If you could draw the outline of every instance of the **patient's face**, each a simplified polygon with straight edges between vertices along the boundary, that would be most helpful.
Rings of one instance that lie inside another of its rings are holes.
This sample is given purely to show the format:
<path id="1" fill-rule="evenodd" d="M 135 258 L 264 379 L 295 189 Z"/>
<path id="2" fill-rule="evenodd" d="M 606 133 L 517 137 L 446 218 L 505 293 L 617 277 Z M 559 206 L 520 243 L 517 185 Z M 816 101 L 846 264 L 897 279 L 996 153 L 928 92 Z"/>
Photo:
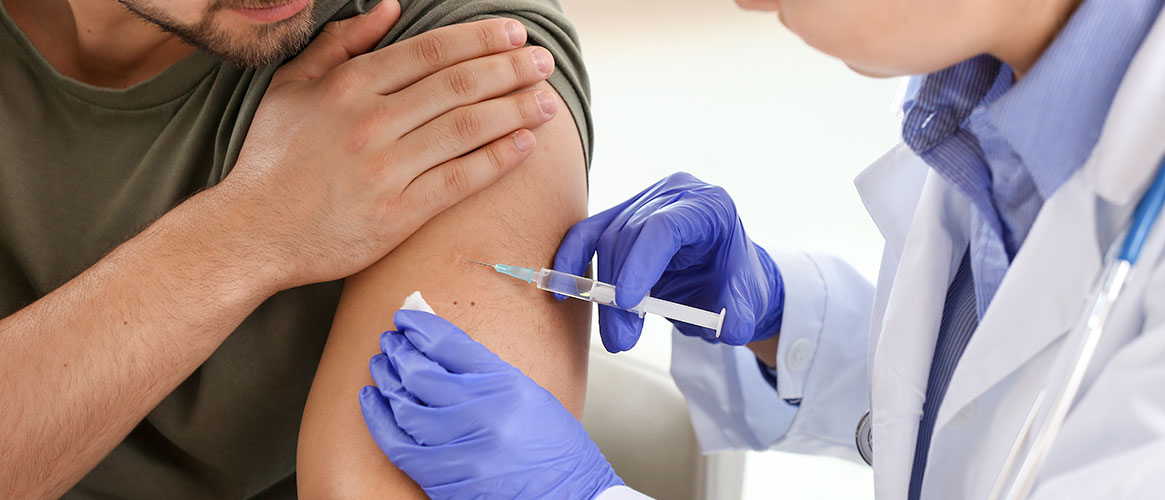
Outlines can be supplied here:
<path id="1" fill-rule="evenodd" d="M 933 72 L 990 50 L 991 36 L 990 27 L 1000 25 L 1001 3 L 997 0 L 736 0 L 737 4 L 746 9 L 777 13 L 782 23 L 812 46 L 843 61 L 857 72 L 874 76 L 892 76 Z M 1004 0 L 1016 3 L 1022 0 Z"/>
<path id="2" fill-rule="evenodd" d="M 241 66 L 259 66 L 276 62 L 295 54 L 309 41 L 313 26 L 312 15 L 315 0 L 118 0 L 140 17 L 166 31 L 175 34 L 186 42 L 209 52 L 222 60 Z"/>

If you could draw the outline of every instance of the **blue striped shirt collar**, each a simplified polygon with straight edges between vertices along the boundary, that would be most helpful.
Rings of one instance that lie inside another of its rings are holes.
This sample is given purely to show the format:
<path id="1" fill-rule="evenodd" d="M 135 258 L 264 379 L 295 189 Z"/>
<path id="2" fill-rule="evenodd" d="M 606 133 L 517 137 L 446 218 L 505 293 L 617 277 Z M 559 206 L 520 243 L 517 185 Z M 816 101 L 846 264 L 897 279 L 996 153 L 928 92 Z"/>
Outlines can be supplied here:
<path id="1" fill-rule="evenodd" d="M 1087 160 L 1098 139 L 1108 111 L 1125 72 L 1162 6 L 1162 0 L 1090 0 L 1083 2 L 1061 32 L 1029 72 L 1008 91 L 986 106 L 989 121 L 1009 143 L 1026 168 L 1041 196 L 1046 200 Z"/>
<path id="2" fill-rule="evenodd" d="M 1041 195 L 1046 199 L 1085 162 L 1097 140 L 1121 79 L 1138 47 L 1162 8 L 1162 0 L 1087 0 L 1081 4 L 1060 33 L 1025 77 L 1013 86 L 1010 69 L 991 55 L 981 55 L 916 80 L 904 106 L 903 141 L 923 158 L 963 127 L 973 111 L 982 106 L 989 124 L 995 128 L 1021 159 Z M 976 176 L 971 182 L 986 187 L 990 180 Z"/>

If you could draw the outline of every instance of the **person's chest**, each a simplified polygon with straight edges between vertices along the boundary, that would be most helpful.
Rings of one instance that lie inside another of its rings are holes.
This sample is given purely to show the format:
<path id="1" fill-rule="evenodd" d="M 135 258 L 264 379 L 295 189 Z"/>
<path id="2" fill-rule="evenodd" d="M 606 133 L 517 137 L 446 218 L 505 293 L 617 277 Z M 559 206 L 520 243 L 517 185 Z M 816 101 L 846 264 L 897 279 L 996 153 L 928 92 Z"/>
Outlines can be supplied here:
<path id="1" fill-rule="evenodd" d="M 202 190 L 215 186 L 228 175 L 265 85 L 253 72 L 221 67 L 206 73 L 177 95 L 140 106 L 99 88 L 61 87 L 15 53 L 0 54 L 0 317 L 12 314 L 75 277 L 167 211 Z M 167 398 L 79 485 L 74 495 L 98 494 L 140 498 L 170 496 L 175 490 L 215 497 L 250 495 L 292 474 L 299 418 L 338 301 L 340 283 L 325 283 L 277 293 L 242 323 L 217 351 Z"/>

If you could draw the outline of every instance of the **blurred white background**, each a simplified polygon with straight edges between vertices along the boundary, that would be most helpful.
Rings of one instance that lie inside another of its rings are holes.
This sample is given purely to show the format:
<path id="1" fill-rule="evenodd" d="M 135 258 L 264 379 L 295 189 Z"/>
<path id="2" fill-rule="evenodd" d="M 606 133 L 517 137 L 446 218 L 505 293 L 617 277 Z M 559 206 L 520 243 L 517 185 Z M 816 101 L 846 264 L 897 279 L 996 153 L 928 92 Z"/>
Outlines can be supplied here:
<path id="1" fill-rule="evenodd" d="M 836 61 L 809 48 L 780 25 L 775 15 L 740 11 L 731 0 L 561 0 L 578 28 L 590 73 L 596 142 L 591 172 L 591 214 L 618 203 L 672 172 L 684 170 L 733 194 L 751 237 L 767 247 L 784 246 L 828 251 L 846 258 L 873 281 L 880 256 L 882 240 L 863 209 L 852 182 L 856 174 L 897 141 L 899 126 L 891 106 L 899 81 L 861 78 Z M 750 454 L 747 461 L 744 498 L 843 499 L 873 499 L 870 469 L 836 459 L 767 452 Z M 622 355 L 643 359 L 666 370 L 670 359 L 669 326 L 665 321 L 650 321 L 638 348 Z"/>

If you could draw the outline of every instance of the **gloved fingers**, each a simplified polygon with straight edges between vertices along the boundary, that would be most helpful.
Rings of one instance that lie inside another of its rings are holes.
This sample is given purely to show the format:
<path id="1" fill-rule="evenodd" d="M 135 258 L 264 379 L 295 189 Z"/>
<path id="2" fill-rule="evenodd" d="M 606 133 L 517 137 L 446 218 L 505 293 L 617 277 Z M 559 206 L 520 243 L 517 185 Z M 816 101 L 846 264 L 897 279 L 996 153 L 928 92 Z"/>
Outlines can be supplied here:
<path id="1" fill-rule="evenodd" d="M 673 324 L 680 333 L 686 336 L 694 337 L 698 337 L 709 341 L 716 342 L 717 338 L 713 330 L 685 323 L 677 322 L 673 322 Z"/>
<path id="2" fill-rule="evenodd" d="M 412 346 L 404 334 L 396 331 L 389 331 L 382 334 L 380 341 L 382 353 L 373 357 L 370 362 L 370 371 L 377 386 L 381 388 L 382 393 L 387 398 L 391 392 L 403 392 L 407 398 L 417 401 L 417 396 L 410 393 L 404 383 L 399 367 L 406 366 L 411 362 L 426 362 L 433 365 L 431 360 L 418 360 L 413 357 L 405 355 L 405 359 L 401 359 L 401 352 L 404 346 Z"/>
<path id="3" fill-rule="evenodd" d="M 454 417 L 460 415 L 454 412 L 452 418 L 447 408 L 439 408 L 420 405 L 406 404 L 390 405 L 399 428 L 408 435 L 420 446 L 435 446 L 445 444 L 451 441 L 469 436 L 474 432 L 473 426 L 479 421 L 471 416 L 461 415 L 460 419 Z"/>
<path id="4" fill-rule="evenodd" d="M 446 406 L 460 401 L 464 398 L 458 397 L 459 385 L 463 383 L 457 377 L 416 349 L 411 342 L 406 340 L 385 354 L 384 362 L 390 363 L 391 367 L 385 368 L 377 365 L 384 363 L 379 358 L 374 356 L 372 369 L 388 378 L 395 372 L 395 380 L 385 381 L 384 384 L 399 383 L 409 398 L 428 406 Z M 377 380 L 378 386 L 383 382 Z"/>
<path id="5" fill-rule="evenodd" d="M 500 451 L 495 447 L 484 446 L 480 435 L 469 439 L 451 442 L 441 445 L 420 448 L 426 467 L 424 472 L 428 484 L 425 488 L 428 498 L 441 499 L 498 498 L 524 498 L 520 493 L 507 494 L 496 490 L 502 488 L 509 482 L 491 476 L 507 469 L 506 458 L 499 458 Z M 483 481 L 490 485 L 488 492 L 474 492 Z M 524 482 L 529 482 L 532 478 L 526 477 Z M 516 487 L 520 488 L 526 487 L 524 483 Z M 530 475 L 536 475 L 535 471 L 530 471 Z"/>
<path id="6" fill-rule="evenodd" d="M 385 354 L 381 353 L 372 357 L 369 363 L 369 370 L 374 382 L 382 395 L 386 397 L 392 393 L 407 393 L 394 366 L 389 362 L 388 358 Z"/>
<path id="7" fill-rule="evenodd" d="M 502 402 L 515 400 L 503 391 L 509 391 L 511 387 L 493 387 L 495 392 L 484 394 L 455 405 L 440 407 L 409 405 L 392 406 L 394 411 L 399 427 L 406 432 L 421 446 L 440 446 L 453 442 L 467 440 L 486 431 L 488 427 L 495 424 L 498 420 L 505 419 L 509 413 L 514 411 L 513 405 Z"/>
<path id="8" fill-rule="evenodd" d="M 378 374 L 386 378 L 385 383 L 393 383 L 387 378 L 389 377 L 399 383 L 400 376 L 395 367 L 389 363 L 387 355 L 396 352 L 402 344 L 408 343 L 407 339 L 401 332 L 391 330 L 383 333 L 380 338 L 380 345 L 381 353 L 373 357 L 370 363 L 370 370 L 375 380 Z"/>
<path id="9" fill-rule="evenodd" d="M 706 237 L 708 231 L 706 217 L 693 216 L 690 210 L 682 210 L 682 201 L 661 209 L 651 214 L 643 223 L 642 230 L 638 232 L 637 237 L 625 255 L 623 265 L 615 279 L 617 303 L 625 307 L 632 307 L 640 302 L 660 280 L 675 255 L 684 245 Z"/>
<path id="10" fill-rule="evenodd" d="M 400 332 L 396 330 L 390 330 L 382 333 L 379 341 L 381 353 L 385 353 L 393 351 L 402 342 L 408 342 L 407 338 Z"/>
<path id="11" fill-rule="evenodd" d="M 733 278 L 742 284 L 737 286 L 753 291 L 754 318 L 756 323 L 752 341 L 770 338 L 778 334 L 783 317 L 784 301 L 783 279 L 775 263 L 763 248 L 750 241 L 746 241 L 747 245 L 741 245 L 750 255 L 750 259 L 756 262 L 756 271 L 739 273 Z"/>
<path id="12" fill-rule="evenodd" d="M 373 386 L 364 386 L 359 393 L 359 398 L 362 414 L 368 428 L 378 446 L 395 464 L 401 453 L 417 446 L 416 441 L 399 427 L 394 414 L 386 398 Z"/>
<path id="13" fill-rule="evenodd" d="M 581 221 L 572 226 L 558 247 L 554 262 L 554 269 L 566 273 L 578 275 L 584 275 L 594 255 L 599 237 L 603 232 L 635 199 L 633 198 Z"/>
<path id="14" fill-rule="evenodd" d="M 637 314 L 607 306 L 598 306 L 600 336 L 606 349 L 612 353 L 616 353 L 629 350 L 636 345 L 642 332 L 643 320 Z"/>
<path id="15" fill-rule="evenodd" d="M 606 283 L 612 283 L 622 267 L 626 248 L 621 248 L 619 244 L 621 240 L 632 240 L 638 234 L 639 228 L 635 226 L 628 227 L 627 222 L 630 214 L 622 214 L 622 216 L 606 228 L 599 237 L 596 245 L 597 257 L 597 268 L 596 279 Z"/>
<path id="16" fill-rule="evenodd" d="M 398 327 L 416 349 L 448 371 L 455 373 L 481 373 L 497 371 L 505 371 L 513 367 L 483 345 L 473 340 L 461 329 L 444 319 L 432 314 L 420 311 L 400 310 L 394 317 L 394 321 Z"/>
<path id="17" fill-rule="evenodd" d="M 407 395 L 422 404 L 433 407 L 445 407 L 461 404 L 474 399 L 489 395 L 506 387 L 504 383 L 496 382 L 500 379 L 520 373 L 515 370 L 460 374 L 450 372 L 421 353 L 412 343 L 406 341 L 385 357 L 383 362 L 391 364 L 388 369 L 373 367 L 373 369 L 383 372 L 392 372 L 396 374 L 396 381 Z M 379 358 L 374 356 L 373 363 L 379 363 Z"/>
<path id="18" fill-rule="evenodd" d="M 748 291 L 739 289 L 733 286 L 736 282 L 730 280 L 729 285 L 721 291 L 718 304 L 723 304 L 727 309 L 720 337 L 719 342 L 730 345 L 744 345 L 751 341 L 756 329 L 756 313 Z"/>

